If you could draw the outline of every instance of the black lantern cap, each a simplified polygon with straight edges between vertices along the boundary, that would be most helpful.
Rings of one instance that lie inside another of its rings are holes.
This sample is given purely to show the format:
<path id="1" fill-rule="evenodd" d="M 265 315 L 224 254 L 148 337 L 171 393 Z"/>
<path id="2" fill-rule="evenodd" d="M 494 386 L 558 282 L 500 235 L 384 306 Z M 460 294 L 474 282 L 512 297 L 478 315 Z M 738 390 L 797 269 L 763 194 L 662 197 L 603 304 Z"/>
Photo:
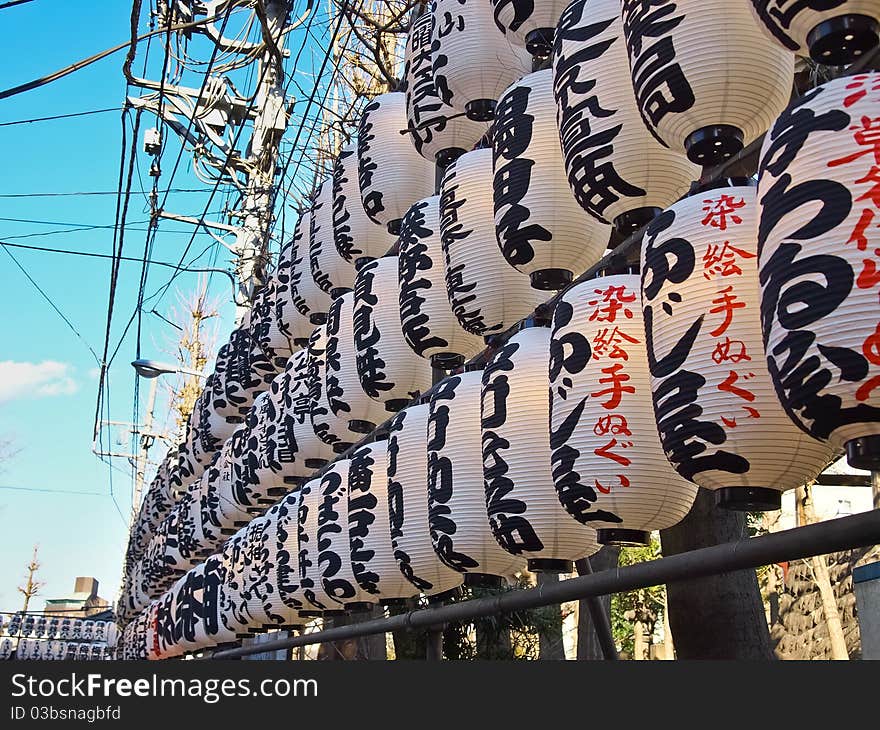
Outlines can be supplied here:
<path id="1" fill-rule="evenodd" d="M 464 364 L 465 360 L 463 355 L 457 353 L 447 352 L 433 354 L 430 358 L 432 368 L 443 370 L 451 370 L 460 367 Z"/>
<path id="2" fill-rule="evenodd" d="M 563 573 L 569 573 L 573 571 L 573 565 L 572 561 L 556 559 L 528 559 L 527 564 L 528 570 L 534 572 L 562 574 Z"/>
<path id="3" fill-rule="evenodd" d="M 365 434 L 369 434 L 376 428 L 376 424 L 367 420 L 353 419 L 348 421 L 348 429 L 356 433 Z"/>
<path id="4" fill-rule="evenodd" d="M 602 545 L 637 546 L 646 546 L 650 544 L 650 532 L 642 530 L 637 530 L 617 528 L 601 528 L 597 530 L 597 542 Z"/>
<path id="5" fill-rule="evenodd" d="M 495 99 L 479 99 L 468 102 L 465 106 L 466 115 L 470 120 L 481 122 L 488 122 L 494 120 L 497 103 Z"/>
<path id="6" fill-rule="evenodd" d="M 385 410 L 391 413 L 395 413 L 398 412 L 407 406 L 409 402 L 407 399 L 391 399 L 385 403 Z"/>
<path id="7" fill-rule="evenodd" d="M 465 574 L 464 581 L 464 585 L 468 587 L 483 588 L 502 588 L 505 582 L 503 578 L 499 576 L 490 574 L 470 572 Z"/>
<path id="8" fill-rule="evenodd" d="M 614 229 L 624 238 L 650 223 L 663 209 L 659 207 L 646 206 L 627 211 L 621 214 L 614 219 L 613 224 Z"/>
<path id="9" fill-rule="evenodd" d="M 525 38 L 525 46 L 527 51 L 534 57 L 538 59 L 547 59 L 552 53 L 555 34 L 555 28 L 538 28 L 529 32 Z"/>
<path id="10" fill-rule="evenodd" d="M 353 602 L 344 604 L 347 612 L 356 613 L 363 613 L 371 610 L 375 604 L 364 601 L 359 602 Z"/>
<path id="11" fill-rule="evenodd" d="M 466 149 L 455 147 L 441 149 L 435 156 L 435 163 L 442 171 L 464 154 L 466 153 Z"/>
<path id="12" fill-rule="evenodd" d="M 332 299 L 336 299 L 353 290 L 347 287 L 337 287 L 331 289 L 329 293 Z"/>
<path id="13" fill-rule="evenodd" d="M 841 66 L 851 63 L 876 46 L 880 40 L 880 26 L 875 18 L 858 14 L 846 14 L 824 21 L 813 28 L 807 36 L 807 42 L 811 59 L 824 65 Z"/>
<path id="14" fill-rule="evenodd" d="M 688 159 L 693 162 L 704 167 L 717 165 L 727 160 L 742 150 L 743 146 L 743 131 L 734 126 L 721 124 L 704 127 L 695 131 L 689 135 L 685 141 L 685 147 Z"/>
<path id="15" fill-rule="evenodd" d="M 341 454 L 348 450 L 353 444 L 350 442 L 338 442 L 334 444 L 333 443 L 332 448 L 333 452 L 337 454 Z"/>
<path id="16" fill-rule="evenodd" d="M 715 503 L 717 507 L 734 511 L 775 511 L 781 509 L 781 492 L 773 489 L 757 487 L 728 487 L 715 490 Z"/>
<path id="17" fill-rule="evenodd" d="M 309 342 L 308 338 L 296 338 L 293 340 L 293 344 L 301 348 L 306 348 Z"/>
<path id="18" fill-rule="evenodd" d="M 400 234 L 401 227 L 402 223 L 402 219 L 395 219 L 390 221 L 389 221 L 386 227 L 389 233 L 396 236 Z"/>
<path id="19" fill-rule="evenodd" d="M 855 468 L 875 471 L 880 469 L 880 436 L 875 435 L 852 439 L 846 443 L 846 452 L 848 465 Z"/>
<path id="20" fill-rule="evenodd" d="M 530 273 L 530 283 L 532 288 L 543 291 L 557 291 L 562 289 L 569 285 L 573 279 L 573 275 L 570 270 L 554 268 L 548 268 L 535 271 Z"/>
<path id="21" fill-rule="evenodd" d="M 324 467 L 328 463 L 326 459 L 314 458 L 306 459 L 304 463 L 307 468 L 312 469 L 319 469 Z"/>
<path id="22" fill-rule="evenodd" d="M 318 326 L 326 324 L 328 316 L 326 312 L 320 312 L 318 313 L 314 313 L 309 315 L 309 320 L 312 325 Z"/>

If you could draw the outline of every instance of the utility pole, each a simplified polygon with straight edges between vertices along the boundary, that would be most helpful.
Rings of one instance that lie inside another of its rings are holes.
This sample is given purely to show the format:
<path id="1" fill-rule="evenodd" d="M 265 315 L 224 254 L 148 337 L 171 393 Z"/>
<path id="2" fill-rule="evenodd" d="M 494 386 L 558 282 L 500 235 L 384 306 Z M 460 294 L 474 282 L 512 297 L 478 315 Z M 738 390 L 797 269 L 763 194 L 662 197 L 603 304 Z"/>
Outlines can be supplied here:
<path id="1" fill-rule="evenodd" d="M 32 558 L 27 567 L 28 572 L 27 583 L 23 586 L 19 586 L 17 590 L 24 595 L 24 602 L 22 610 L 23 617 L 27 613 L 29 605 L 30 599 L 36 595 L 45 583 L 34 580 L 34 576 L 40 567 L 40 563 L 37 559 L 38 549 L 38 545 L 34 545 Z"/>

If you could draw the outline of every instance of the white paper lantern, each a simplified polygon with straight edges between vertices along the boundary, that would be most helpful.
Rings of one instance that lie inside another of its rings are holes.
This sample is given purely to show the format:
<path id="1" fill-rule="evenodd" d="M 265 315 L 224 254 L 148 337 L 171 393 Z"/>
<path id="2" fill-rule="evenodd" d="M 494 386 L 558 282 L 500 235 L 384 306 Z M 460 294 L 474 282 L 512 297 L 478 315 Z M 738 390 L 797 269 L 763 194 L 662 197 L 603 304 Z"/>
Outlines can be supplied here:
<path id="1" fill-rule="evenodd" d="M 410 406 L 395 415 L 389 428 L 387 472 L 390 531 L 394 556 L 403 575 L 421 592 L 430 596 L 438 596 L 453 590 L 463 583 L 463 575 L 444 564 L 433 550 L 428 517 L 427 444 L 428 404 Z"/>
<path id="2" fill-rule="evenodd" d="M 740 0 L 676 0 L 659 6 L 639 0 L 622 0 L 624 33 L 626 37 L 633 86 L 640 111 L 648 127 L 673 150 L 684 150 L 693 162 L 705 166 L 717 164 L 729 158 L 764 132 L 787 104 L 791 93 L 794 68 L 794 54 L 770 40 L 759 27 L 747 2 Z"/>
<path id="3" fill-rule="evenodd" d="M 5 661 L 10 659 L 12 655 L 13 651 L 13 644 L 12 639 L 8 637 L 3 637 L 5 638 L 0 639 L 0 660 Z"/>
<path id="4" fill-rule="evenodd" d="M 297 457 L 290 471 L 291 476 L 308 477 L 314 470 L 322 467 L 334 455 L 331 446 L 319 439 L 312 425 L 310 389 L 309 354 L 307 349 L 294 354 L 290 359 L 287 370 L 290 376 L 287 380 L 283 398 L 285 412 L 293 417 L 293 434 L 297 447 Z"/>
<path id="5" fill-rule="evenodd" d="M 401 219 L 414 202 L 433 193 L 435 175 L 433 165 L 418 153 L 404 131 L 408 128 L 405 95 L 401 92 L 390 92 L 376 97 L 366 106 L 360 121 L 358 140 L 359 182 L 363 206 L 367 215 L 378 224 L 385 225 L 390 233 L 397 235 Z"/>
<path id="6" fill-rule="evenodd" d="M 273 274 L 266 283 L 256 294 L 251 307 L 250 332 L 256 343 L 272 362 L 282 369 L 292 352 L 292 343 L 276 318 L 277 280 Z"/>
<path id="7" fill-rule="evenodd" d="M 318 566 L 323 590 L 329 596 L 343 605 L 347 611 L 369 609 L 371 605 L 378 602 L 378 598 L 362 589 L 357 581 L 352 566 L 349 533 L 349 475 L 351 459 L 343 459 L 336 462 L 322 475 L 318 489 L 320 494 L 317 506 L 317 534 Z"/>
<path id="8" fill-rule="evenodd" d="M 482 373 L 466 372 L 448 377 L 439 383 L 431 396 L 427 449 L 429 522 L 432 545 L 439 558 L 450 568 L 468 574 L 467 583 L 493 582 L 495 575 L 511 581 L 515 573 L 526 567 L 526 561 L 503 550 L 493 536 L 487 513 L 481 446 L 481 389 Z"/>
<path id="9" fill-rule="evenodd" d="M 223 567 L 223 581 L 219 593 L 219 609 L 220 621 L 225 631 L 233 633 L 237 637 L 248 636 L 249 626 L 249 617 L 242 614 L 241 608 L 242 598 L 242 576 L 246 530 L 242 528 L 227 540 L 220 555 Z"/>
<path id="10" fill-rule="evenodd" d="M 215 554 L 205 559 L 203 575 L 203 591 L 202 595 L 204 631 L 211 643 L 218 644 L 234 641 L 236 637 L 236 632 L 229 629 L 223 624 L 221 617 L 221 599 L 222 587 L 225 581 L 225 573 L 226 569 L 221 554 Z"/>
<path id="11" fill-rule="evenodd" d="M 323 180 L 316 193 L 310 223 L 309 261 L 313 278 L 318 287 L 333 298 L 353 287 L 355 268 L 353 263 L 343 258 L 335 246 L 333 216 L 334 208 L 333 177 Z"/>
<path id="12" fill-rule="evenodd" d="M 315 328 L 309 343 L 309 388 L 311 404 L 309 414 L 315 434 L 325 443 L 329 444 L 335 453 L 342 453 L 361 437 L 349 428 L 349 418 L 343 413 L 334 413 L 329 402 L 326 385 L 327 363 L 326 364 L 327 324 Z"/>
<path id="13" fill-rule="evenodd" d="M 309 320 L 309 310 L 305 300 L 297 292 L 303 285 L 304 267 L 310 277 L 307 252 L 308 244 L 303 239 L 303 228 L 308 222 L 308 215 L 304 214 L 299 219 L 295 227 L 293 236 L 282 248 L 279 254 L 278 265 L 274 275 L 275 281 L 275 319 L 278 329 L 287 337 L 294 349 L 304 347 L 313 327 Z M 318 290 L 312 279 L 311 284 L 322 296 L 327 296 Z"/>
<path id="14" fill-rule="evenodd" d="M 278 590 L 278 597 L 287 608 L 298 616 L 306 601 L 300 581 L 299 564 L 299 509 L 301 501 L 300 491 L 288 493 L 280 502 L 276 527 L 276 574 Z"/>
<path id="15" fill-rule="evenodd" d="M 368 396 L 361 385 L 357 370 L 357 354 L 354 338 L 354 292 L 349 292 L 336 299 L 331 306 L 327 320 L 326 369 L 325 385 L 328 405 L 335 417 L 347 422 L 349 430 L 357 434 L 369 433 L 389 417 L 382 403 Z"/>
<path id="16" fill-rule="evenodd" d="M 212 408 L 216 414 L 227 419 L 241 420 L 248 411 L 258 393 L 263 391 L 277 374 L 277 369 L 259 349 L 248 329 L 247 322 L 243 322 L 242 326 L 232 331 L 228 342 L 219 349 L 216 361 L 215 374 L 212 390 Z"/>
<path id="17" fill-rule="evenodd" d="M 406 86 L 406 107 L 410 138 L 419 154 L 443 168 L 470 149 L 489 131 L 486 122 L 476 122 L 464 116 L 442 98 L 435 83 L 433 66 L 432 34 L 435 17 L 432 12 L 426 12 L 412 22 L 404 52 L 404 78 Z"/>
<path id="18" fill-rule="evenodd" d="M 396 255 L 373 260 L 362 267 L 358 272 L 355 284 L 353 316 L 353 328 L 358 376 L 363 390 L 372 398 L 383 403 L 389 412 L 394 412 L 405 406 L 411 399 L 431 386 L 432 373 L 429 363 L 416 355 L 407 344 L 402 333 L 398 291 L 398 261 Z"/>
<path id="19" fill-rule="evenodd" d="M 302 616 L 327 615 L 334 615 L 342 612 L 342 604 L 324 591 L 319 560 L 318 532 L 319 522 L 319 510 L 322 499 L 320 477 L 308 481 L 300 488 L 301 499 L 299 509 L 298 544 L 298 560 L 300 585 L 306 609 L 300 612 Z"/>
<path id="20" fill-rule="evenodd" d="M 610 228 L 583 211 L 574 198 L 568 184 L 557 127 L 552 71 L 548 69 L 530 74 L 507 89 L 498 100 L 493 137 L 494 205 L 496 232 L 501 250 L 508 263 L 529 276 L 533 287 L 544 290 L 559 290 L 601 258 L 610 237 Z"/>
<path id="21" fill-rule="evenodd" d="M 790 420 L 776 397 L 766 362 L 761 329 L 757 256 L 759 211 L 754 187 L 726 187 L 694 194 L 661 213 L 648 228 L 642 248 L 642 295 L 655 411 L 663 449 L 680 475 L 715 492 L 718 506 L 753 511 L 779 510 L 782 491 L 813 481 L 833 457 L 833 448 L 804 434 Z"/>
<path id="22" fill-rule="evenodd" d="M 483 340 L 463 328 L 454 314 L 446 290 L 445 260 L 441 242 L 439 220 L 439 196 L 432 196 L 416 203 L 406 214 L 401 227 L 399 257 L 399 302 L 403 336 L 413 351 L 421 357 L 430 359 L 433 367 L 451 369 L 470 359 L 485 347 Z"/>
<path id="23" fill-rule="evenodd" d="M 877 45 L 880 38 L 880 26 L 877 21 L 880 16 L 880 2 L 876 0 L 823 0 L 808 2 L 798 2 L 794 0 L 751 0 L 755 14 L 762 22 L 767 32 L 784 47 L 803 55 L 809 54 L 815 62 L 835 66 L 842 66 L 851 63 Z"/>
<path id="24" fill-rule="evenodd" d="M 654 137 L 642 121 L 633 92 L 621 17 L 620 0 L 575 0 L 562 13 L 557 34 L 553 63 L 554 89 L 557 105 L 558 130 L 570 187 L 580 205 L 590 213 L 614 225 L 624 236 L 639 228 L 688 191 L 691 182 L 700 176 L 700 168 L 689 161 L 682 152 L 667 148 Z"/>
<path id="25" fill-rule="evenodd" d="M 552 467 L 557 493 L 562 505 L 577 521 L 597 529 L 599 543 L 648 544 L 651 531 L 671 527 L 686 516 L 696 496 L 697 486 L 679 476 L 668 462 L 660 442 L 651 401 L 651 385 L 638 275 L 615 275 L 595 278 L 568 289 L 554 309 L 550 367 Z"/>
<path id="26" fill-rule="evenodd" d="M 348 526 L 351 562 L 354 575 L 361 589 L 384 604 L 396 604 L 417 594 L 417 588 L 405 578 L 398 565 L 392 544 L 389 511 L 387 467 L 387 441 L 378 441 L 358 448 L 352 456 L 348 476 Z"/>
<path id="27" fill-rule="evenodd" d="M 546 298 L 545 294 L 531 287 L 527 276 L 510 266 L 505 259 L 498 244 L 494 223 L 492 151 L 487 148 L 466 153 L 448 167 L 442 183 L 440 205 L 440 231 L 446 266 L 447 294 L 461 326 L 473 334 L 484 336 L 501 332 L 529 314 Z"/>
<path id="28" fill-rule="evenodd" d="M 291 267 L 291 297 L 297 311 L 308 319 L 309 325 L 298 332 L 299 345 L 304 347 L 314 326 L 324 320 L 331 301 L 330 295 L 319 286 L 314 277 L 311 262 L 311 235 L 313 212 L 311 208 L 302 214 L 296 226 L 290 254 L 292 260 Z"/>
<path id="29" fill-rule="evenodd" d="M 499 28 L 517 43 L 524 45 L 531 54 L 538 58 L 547 58 L 551 53 L 559 19 L 568 4 L 567 0 L 497 0 L 492 0 L 495 21 Z"/>
<path id="30" fill-rule="evenodd" d="M 333 220 L 334 240 L 337 251 L 345 260 L 354 263 L 361 258 L 376 258 L 384 255 L 395 245 L 395 236 L 387 231 L 386 227 L 376 223 L 367 215 L 363 205 L 359 180 L 358 141 L 354 140 L 344 147 L 335 162 L 333 170 Z"/>
<path id="31" fill-rule="evenodd" d="M 880 237 L 877 233 L 877 162 L 875 137 L 880 108 L 880 74 L 870 73 L 836 79 L 807 93 L 779 118 L 765 139 L 760 158 L 758 198 L 761 207 L 758 242 L 763 332 L 771 375 L 779 398 L 794 423 L 815 438 L 826 439 L 838 447 L 845 445 L 851 467 L 880 470 L 880 330 L 877 323 Z"/>
<path id="32" fill-rule="evenodd" d="M 528 52 L 510 41 L 495 23 L 491 6 L 486 0 L 436 0 L 433 5 L 434 25 L 432 34 L 434 78 L 438 93 L 445 102 L 475 121 L 488 121 L 493 118 L 496 101 L 504 89 L 531 70 L 532 62 Z"/>
<path id="33" fill-rule="evenodd" d="M 528 570 L 561 573 L 573 572 L 572 563 L 599 550 L 595 530 L 578 523 L 565 512 L 556 494 L 551 466 L 550 435 L 548 425 L 550 412 L 548 371 L 550 356 L 550 329 L 538 326 L 525 329 L 513 336 L 490 360 L 482 374 L 482 446 L 484 479 L 488 517 L 495 538 L 506 551 L 528 559 Z"/>

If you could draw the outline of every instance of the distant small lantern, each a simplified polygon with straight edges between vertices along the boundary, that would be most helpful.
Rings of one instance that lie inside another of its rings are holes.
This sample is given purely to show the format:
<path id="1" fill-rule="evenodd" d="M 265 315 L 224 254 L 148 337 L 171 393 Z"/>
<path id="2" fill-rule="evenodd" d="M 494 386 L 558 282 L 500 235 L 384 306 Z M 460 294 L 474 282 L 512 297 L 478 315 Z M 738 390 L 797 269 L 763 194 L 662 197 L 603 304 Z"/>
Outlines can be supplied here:
<path id="1" fill-rule="evenodd" d="M 324 592 L 333 599 L 343 604 L 347 611 L 367 610 L 378 601 L 378 597 L 362 589 L 353 573 L 349 533 L 349 473 L 352 459 L 341 459 L 333 464 L 321 477 L 319 486 L 320 494 L 317 506 L 317 545 L 321 582 Z"/>
<path id="2" fill-rule="evenodd" d="M 437 0 L 433 5 L 434 24 L 432 37 L 435 84 L 442 100 L 475 121 L 489 121 L 493 119 L 497 99 L 510 84 L 531 71 L 531 58 L 526 50 L 511 42 L 495 24 L 492 8 L 487 0 Z"/>
<path id="3" fill-rule="evenodd" d="M 596 529 L 600 544 L 648 545 L 651 531 L 672 527 L 687 515 L 697 494 L 697 487 L 675 473 L 662 449 L 651 401 L 651 384 L 637 275 L 609 275 L 584 282 L 567 290 L 554 309 L 550 370 L 552 470 L 558 496 L 564 508 L 578 521 Z"/>
<path id="4" fill-rule="evenodd" d="M 569 0 L 541 0 L 537 3 L 533 0 L 492 0 L 495 21 L 500 29 L 517 42 L 525 46 L 532 55 L 540 59 L 550 57 L 559 19 L 568 4 Z"/>
<path id="5" fill-rule="evenodd" d="M 335 453 L 342 453 L 359 439 L 359 434 L 350 429 L 348 417 L 343 413 L 337 414 L 332 410 L 326 385 L 327 366 L 326 349 L 328 339 L 326 323 L 317 327 L 313 333 L 309 343 L 309 388 L 311 405 L 309 415 L 316 434 L 324 443 L 329 444 Z"/>
<path id="6" fill-rule="evenodd" d="M 296 294 L 303 276 L 303 254 L 305 253 L 306 269 L 308 269 L 307 243 L 303 241 L 303 222 L 307 217 L 303 215 L 296 224 L 294 235 L 282 248 L 279 254 L 278 263 L 274 276 L 275 280 L 275 321 L 280 331 L 287 337 L 293 348 L 303 348 L 307 343 L 307 339 L 313 327 L 309 321 L 307 308 L 303 300 Z"/>
<path id="7" fill-rule="evenodd" d="M 361 447 L 353 454 L 348 474 L 348 528 L 352 571 L 361 589 L 384 604 L 396 604 L 417 594 L 417 589 L 404 576 L 399 569 L 392 546 L 388 504 L 387 456 L 387 441 L 377 441 Z"/>
<path id="8" fill-rule="evenodd" d="M 347 261 L 357 264 L 360 258 L 375 258 L 383 256 L 391 250 L 396 240 L 395 235 L 387 231 L 386 227 L 376 224 L 367 214 L 362 203 L 358 166 L 358 143 L 356 139 L 344 147 L 335 162 L 333 170 L 333 219 L 334 242 L 338 253 Z"/>
<path id="9" fill-rule="evenodd" d="M 330 295 L 319 286 L 315 279 L 312 271 L 310 251 L 311 247 L 311 227 L 313 212 L 310 208 L 302 214 L 296 225 L 294 236 L 291 243 L 290 256 L 292 261 L 291 266 L 290 282 L 291 297 L 297 311 L 308 320 L 309 326 L 300 329 L 296 341 L 301 347 L 305 347 L 314 326 L 324 321 L 331 301 Z"/>
<path id="10" fill-rule="evenodd" d="M 610 227 L 581 210 L 569 187 L 557 127 L 552 71 L 548 69 L 530 74 L 509 87 L 499 99 L 493 136 L 494 214 L 498 243 L 507 262 L 529 276 L 532 287 L 543 290 L 560 290 L 602 257 L 610 237 Z"/>
<path id="11" fill-rule="evenodd" d="M 402 573 L 419 591 L 429 596 L 442 595 L 457 588 L 463 583 L 463 574 L 450 568 L 439 559 L 432 546 L 428 516 L 427 441 L 427 427 L 430 408 L 427 404 L 418 404 L 403 410 L 395 416 L 389 428 L 387 473 L 391 541 L 395 558 Z"/>
<path id="12" fill-rule="evenodd" d="M 321 491 L 320 478 L 314 478 L 305 483 L 300 489 L 301 499 L 299 510 L 298 547 L 298 560 L 300 585 L 304 599 L 305 610 L 301 611 L 302 616 L 334 615 L 342 612 L 342 604 L 324 590 L 319 561 L 318 529 L 319 525 L 319 509 L 323 497 Z"/>
<path id="13" fill-rule="evenodd" d="M 880 470 L 880 328 L 877 321 L 880 237 L 877 232 L 877 173 L 874 138 L 880 111 L 880 73 L 867 73 L 839 78 L 807 92 L 779 117 L 765 138 L 759 162 L 758 198 L 760 209 L 758 236 L 761 312 L 768 363 L 778 397 L 795 424 L 812 436 L 845 448 L 851 467 Z"/>
<path id="14" fill-rule="evenodd" d="M 570 187 L 577 201 L 586 211 L 614 225 L 624 236 L 648 223 L 653 217 L 688 191 L 691 182 L 700 176 L 700 168 L 688 160 L 683 151 L 669 149 L 650 132 L 641 118 L 631 83 L 619 0 L 575 0 L 562 13 L 557 31 L 553 63 L 554 89 L 557 105 L 558 130 Z"/>
<path id="15" fill-rule="evenodd" d="M 649 227 L 642 246 L 642 292 L 654 404 L 661 442 L 667 456 L 680 475 L 714 492 L 718 506 L 742 510 L 765 511 L 780 508 L 782 492 L 813 481 L 834 457 L 832 447 L 806 435 L 792 423 L 775 395 L 762 340 L 758 272 L 758 205 L 754 187 L 733 186 L 696 193 L 665 210 Z"/>
<path id="16" fill-rule="evenodd" d="M 510 266 L 505 259 L 498 244 L 494 222 L 492 150 L 480 149 L 463 155 L 446 169 L 441 188 L 440 213 L 441 240 L 446 264 L 447 293 L 454 312 L 462 327 L 473 334 L 484 336 L 500 333 L 532 312 L 548 296 L 530 286 L 529 277 Z"/>
<path id="17" fill-rule="evenodd" d="M 451 369 L 459 366 L 482 350 L 485 346 L 482 339 L 463 328 L 454 314 L 446 290 L 446 269 L 440 234 L 439 215 L 439 196 L 432 196 L 414 204 L 404 217 L 400 233 L 399 266 L 399 299 L 402 330 L 405 339 L 416 354 L 431 361 L 433 368 Z"/>
<path id="18" fill-rule="evenodd" d="M 400 221 L 413 202 L 433 193 L 435 175 L 433 165 L 416 151 L 407 134 L 407 116 L 405 96 L 402 92 L 391 92 L 376 96 L 365 108 L 359 125 L 358 140 L 359 182 L 363 206 L 367 214 L 375 223 L 387 226 L 388 231 L 395 235 L 399 232 Z"/>
<path id="19" fill-rule="evenodd" d="M 310 228 L 309 261 L 313 278 L 318 287 L 332 297 L 336 297 L 352 288 L 355 274 L 354 265 L 343 257 L 337 249 L 334 238 L 333 211 L 334 199 L 332 178 L 328 178 L 322 183 L 317 192 L 312 209 Z"/>
<path id="20" fill-rule="evenodd" d="M 842 66 L 851 63 L 876 46 L 880 40 L 880 2 L 876 0 L 833 0 L 793 3 L 786 0 L 751 0 L 755 13 L 771 36 L 785 48 L 803 55 L 808 54 L 817 63 L 835 66 Z"/>
<path id="21" fill-rule="evenodd" d="M 677 0 L 665 4 L 662 9 L 639 0 L 622 0 L 622 18 L 629 56 L 632 81 L 638 105 L 646 124 L 670 149 L 686 151 L 690 160 L 705 167 L 726 161 L 765 131 L 787 104 L 791 93 L 795 55 L 770 40 L 761 30 L 746 2 L 724 2 L 720 0 Z"/>
<path id="22" fill-rule="evenodd" d="M 406 405 L 412 399 L 431 386 L 431 369 L 428 362 L 417 356 L 407 344 L 402 332 L 398 293 L 398 261 L 395 255 L 371 261 L 358 271 L 354 293 L 353 326 L 357 371 L 362 388 L 372 398 L 383 403 L 389 412 L 395 412 Z"/>
<path id="23" fill-rule="evenodd" d="M 411 139 L 420 155 L 444 168 L 462 154 L 471 149 L 489 131 L 486 122 L 476 122 L 464 116 L 444 99 L 437 87 L 434 77 L 432 35 L 435 19 L 433 12 L 426 12 L 412 22 L 404 54 L 404 78 L 406 85 L 406 109 Z"/>
<path id="24" fill-rule="evenodd" d="M 328 406 L 336 418 L 347 421 L 347 427 L 356 434 L 368 434 L 389 417 L 382 403 L 368 396 L 360 382 L 357 369 L 357 352 L 354 337 L 354 292 L 348 292 L 334 301 L 328 314 L 326 354 L 326 374 L 325 383 Z"/>
<path id="25" fill-rule="evenodd" d="M 528 570 L 560 573 L 573 572 L 573 562 L 599 551 L 595 530 L 579 523 L 566 513 L 557 496 L 551 469 L 549 390 L 550 330 L 545 325 L 523 329 L 503 345 L 487 364 L 482 377 L 482 452 L 486 502 L 489 521 L 496 540 L 508 552 L 528 559 Z"/>
<path id="26" fill-rule="evenodd" d="M 467 372 L 447 377 L 437 385 L 431 394 L 427 451 L 429 523 L 432 545 L 439 559 L 450 568 L 466 575 L 468 585 L 494 584 L 501 578 L 512 581 L 514 575 L 526 567 L 526 559 L 511 554 L 502 549 L 493 535 L 488 517 L 480 446 L 481 436 L 480 401 L 482 374 L 478 372 Z"/>

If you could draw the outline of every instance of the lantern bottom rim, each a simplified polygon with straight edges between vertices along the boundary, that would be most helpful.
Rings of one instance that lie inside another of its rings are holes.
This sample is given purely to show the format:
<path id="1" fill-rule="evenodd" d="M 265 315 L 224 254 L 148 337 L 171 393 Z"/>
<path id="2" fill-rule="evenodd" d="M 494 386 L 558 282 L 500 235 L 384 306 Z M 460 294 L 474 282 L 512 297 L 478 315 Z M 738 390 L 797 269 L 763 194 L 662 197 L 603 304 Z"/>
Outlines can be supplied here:
<path id="1" fill-rule="evenodd" d="M 534 57 L 538 59 L 547 59 L 552 53 L 556 29 L 548 27 L 534 29 L 525 35 L 525 46 L 527 51 Z"/>
<path id="2" fill-rule="evenodd" d="M 873 435 L 852 439 L 846 442 L 846 452 L 848 465 L 854 468 L 875 471 L 880 470 L 880 435 Z"/>
<path id="3" fill-rule="evenodd" d="M 385 410 L 391 413 L 395 413 L 398 412 L 407 406 L 409 402 L 407 399 L 392 399 L 384 403 Z"/>
<path id="4" fill-rule="evenodd" d="M 473 121 L 482 122 L 488 122 L 494 120 L 497 100 L 487 98 L 472 100 L 465 105 L 465 110 L 467 117 Z"/>
<path id="5" fill-rule="evenodd" d="M 558 268 L 548 268 L 535 271 L 530 273 L 530 283 L 532 288 L 543 291 L 557 291 L 564 288 L 571 283 L 573 279 L 573 275 L 570 270 Z"/>
<path id="6" fill-rule="evenodd" d="M 290 485 L 297 486 L 301 485 L 304 480 L 302 477 L 294 476 L 286 476 L 282 478 L 286 485 Z"/>
<path id="7" fill-rule="evenodd" d="M 359 601 L 344 604 L 346 612 L 357 613 L 362 613 L 370 611 L 376 604 L 365 601 Z"/>
<path id="8" fill-rule="evenodd" d="M 654 206 L 645 206 L 626 211 L 615 217 L 612 223 L 615 230 L 621 235 L 625 237 L 640 229 L 648 224 L 658 215 L 662 212 L 662 208 Z"/>
<path id="9" fill-rule="evenodd" d="M 466 153 L 465 149 L 458 147 L 448 147 L 450 148 L 445 148 L 436 153 L 435 158 L 435 162 L 437 166 L 444 169 L 457 160 L 461 156 Z"/>
<path id="10" fill-rule="evenodd" d="M 326 324 L 327 320 L 327 312 L 317 312 L 309 315 L 309 322 L 313 325 L 318 326 Z"/>
<path id="11" fill-rule="evenodd" d="M 289 490 L 283 486 L 278 487 L 269 487 L 266 491 L 267 495 L 271 497 L 278 497 L 283 496 L 287 494 Z"/>
<path id="12" fill-rule="evenodd" d="M 735 511 L 775 511 L 781 509 L 781 492 L 775 489 L 756 487 L 728 487 L 715 490 L 715 503 L 717 507 Z"/>
<path id="13" fill-rule="evenodd" d="M 602 545 L 637 546 L 646 546 L 650 544 L 650 531 L 619 528 L 601 528 L 597 530 L 597 542 Z"/>
<path id="14" fill-rule="evenodd" d="M 307 468 L 312 469 L 319 469 L 324 467 L 328 463 L 326 459 L 314 458 L 306 459 L 304 463 Z"/>
<path id="15" fill-rule="evenodd" d="M 880 24 L 872 17 L 859 14 L 845 14 L 824 21 L 816 25 L 807 35 L 807 43 L 811 59 L 821 64 L 836 66 L 849 64 L 877 45 L 880 40 Z"/>
<path id="16" fill-rule="evenodd" d="M 452 352 L 442 352 L 431 355 L 430 360 L 432 368 L 444 370 L 452 370 L 462 366 L 465 361 L 464 356 L 460 354 Z"/>
<path id="17" fill-rule="evenodd" d="M 348 428 L 353 432 L 361 434 L 369 434 L 375 429 L 377 424 L 367 420 L 356 419 L 348 420 Z"/>
<path id="18" fill-rule="evenodd" d="M 331 299 L 337 299 L 342 296 L 352 291 L 352 289 L 347 287 L 334 287 L 329 292 Z"/>
<path id="19" fill-rule="evenodd" d="M 341 454 L 348 450 L 354 444 L 351 442 L 338 442 L 332 445 L 332 449 L 335 454 Z"/>
<path id="20" fill-rule="evenodd" d="M 504 584 L 504 579 L 500 576 L 483 573 L 474 573 L 470 572 L 465 574 L 464 579 L 464 585 L 473 588 L 501 588 Z"/>
<path id="21" fill-rule="evenodd" d="M 462 594 L 460 586 L 434 595 L 427 596 L 428 605 L 436 605 L 455 598 L 460 598 Z"/>
<path id="22" fill-rule="evenodd" d="M 389 234 L 396 236 L 400 234 L 401 227 L 402 223 L 402 219 L 398 218 L 390 221 L 385 225 Z"/>
<path id="23" fill-rule="evenodd" d="M 684 144 L 688 159 L 692 162 L 705 167 L 717 165 L 729 159 L 743 149 L 743 131 L 732 125 L 719 124 L 703 127 L 691 133 L 686 139 Z"/>
<path id="24" fill-rule="evenodd" d="M 564 573 L 569 573 L 573 571 L 573 564 L 571 560 L 538 558 L 539 559 L 529 559 L 527 562 L 527 567 L 529 571 L 534 572 L 559 574 Z"/>

